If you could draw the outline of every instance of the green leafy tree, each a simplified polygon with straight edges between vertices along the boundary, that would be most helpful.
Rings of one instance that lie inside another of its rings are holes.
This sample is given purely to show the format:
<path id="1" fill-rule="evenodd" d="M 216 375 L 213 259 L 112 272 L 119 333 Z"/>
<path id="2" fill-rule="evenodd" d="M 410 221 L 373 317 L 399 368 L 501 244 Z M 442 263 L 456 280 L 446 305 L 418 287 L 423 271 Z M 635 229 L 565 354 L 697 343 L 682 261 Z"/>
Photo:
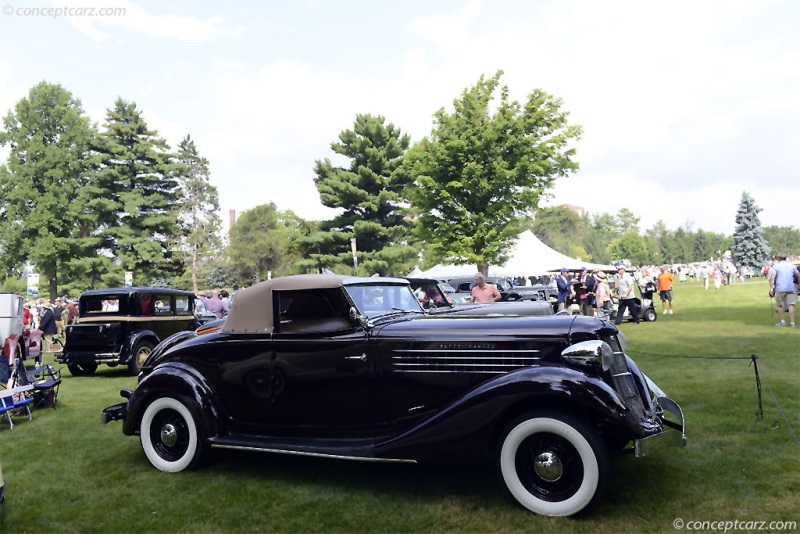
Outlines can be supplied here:
<path id="1" fill-rule="evenodd" d="M 693 256 L 695 261 L 706 261 L 719 256 L 717 247 L 713 238 L 713 233 L 706 232 L 701 229 L 698 229 L 694 236 L 694 241 Z"/>
<path id="2" fill-rule="evenodd" d="M 208 260 L 220 254 L 222 243 L 220 236 L 221 228 L 221 221 L 218 214 L 219 208 L 218 192 L 216 187 L 210 183 L 209 164 L 207 159 L 200 156 L 193 140 L 187 135 L 178 146 L 177 159 L 180 164 L 176 174 L 181 192 L 179 206 L 180 222 L 184 230 L 185 240 L 184 248 L 187 254 L 187 261 L 191 276 L 191 285 L 193 292 L 198 293 L 198 273 Z"/>
<path id="3" fill-rule="evenodd" d="M 587 222 L 587 229 L 584 237 L 583 246 L 594 261 L 600 263 L 610 263 L 612 259 L 607 250 L 609 243 L 622 235 L 623 231 L 615 217 L 607 213 L 601 213 L 595 215 L 589 214 L 585 217 Z"/>
<path id="4" fill-rule="evenodd" d="M 87 182 L 86 172 L 90 169 L 91 147 L 96 132 L 83 112 L 80 101 L 58 84 L 41 82 L 30 90 L 27 97 L 20 100 L 3 120 L 3 129 L 0 133 L 0 145 L 11 148 L 7 163 L 0 173 L 0 262 L 7 273 L 19 273 L 27 261 L 47 280 L 50 298 L 54 299 L 59 293 L 59 277 L 68 271 L 71 259 L 77 257 L 92 260 L 98 258 L 94 248 L 99 242 L 85 239 L 80 227 L 81 205 L 74 201 Z"/>
<path id="5" fill-rule="evenodd" d="M 615 260 L 628 259 L 632 264 L 639 265 L 649 263 L 649 254 L 645 239 L 639 234 L 637 230 L 632 228 L 624 233 L 622 236 L 612 241 L 608 246 L 608 254 Z"/>
<path id="6" fill-rule="evenodd" d="M 733 236 L 733 257 L 736 264 L 755 269 L 757 271 L 767 263 L 771 250 L 769 245 L 764 237 L 758 213 L 762 210 L 756 206 L 752 197 L 747 192 L 743 192 L 739 207 L 736 216 L 736 226 Z"/>
<path id="7" fill-rule="evenodd" d="M 498 71 L 491 79 L 480 78 L 475 86 L 463 91 L 460 98 L 454 101 L 454 111 L 448 114 L 443 108 L 434 113 L 434 125 L 430 137 L 420 141 L 406 154 L 408 174 L 417 178 L 413 187 L 409 188 L 409 196 L 419 216 L 417 228 L 419 237 L 427 244 L 428 261 L 475 265 L 486 274 L 489 264 L 502 265 L 508 258 L 508 253 L 520 230 L 519 221 L 538 207 L 540 197 L 557 179 L 577 170 L 578 164 L 573 159 L 576 151 L 568 145 L 580 137 L 581 127 L 567 124 L 568 114 L 561 110 L 562 101 L 538 89 L 532 91 L 523 105 L 509 99 L 508 87 L 498 85 L 502 72 Z M 498 89 L 500 98 L 495 108 L 491 104 Z"/>
<path id="8" fill-rule="evenodd" d="M 391 123 L 386 124 L 383 116 L 357 115 L 352 131 L 347 129 L 339 134 L 339 142 L 331 143 L 331 149 L 336 153 L 349 159 L 348 166 L 334 166 L 328 158 L 316 161 L 314 169 L 316 176 L 314 180 L 324 206 L 344 210 L 331 220 L 320 222 L 320 231 L 309 237 L 306 246 L 310 252 L 308 261 L 301 264 L 307 268 L 327 267 L 338 272 L 347 272 L 351 264 L 351 237 L 356 239 L 361 273 L 386 275 L 404 273 L 412 268 L 417 254 L 411 245 L 411 226 L 406 217 L 404 190 L 411 179 L 398 171 L 410 139 Z"/>
<path id="9" fill-rule="evenodd" d="M 135 280 L 149 282 L 154 278 L 167 278 L 180 272 L 181 266 L 180 256 L 176 254 L 181 238 L 177 209 L 180 192 L 177 176 L 180 166 L 175 162 L 167 144 L 154 130 L 150 130 L 135 104 L 117 98 L 113 108 L 108 110 L 105 123 L 106 129 L 101 135 L 98 147 L 98 169 L 93 177 L 91 194 L 86 206 L 97 219 L 98 233 L 105 241 L 105 245 L 118 260 L 113 271 L 104 277 L 104 282 L 117 285 L 122 282 L 122 271 L 133 271 Z"/>
<path id="10" fill-rule="evenodd" d="M 701 261 L 705 258 L 701 256 L 696 256 L 694 250 L 694 232 L 688 231 L 682 227 L 680 227 L 674 231 L 674 241 L 675 251 L 674 260 L 683 263 L 695 261 Z M 707 256 L 704 260 L 708 260 Z"/>
<path id="11" fill-rule="evenodd" d="M 249 285 L 253 280 L 241 276 L 235 264 L 231 261 L 214 261 L 209 265 L 207 274 L 205 278 L 206 288 L 231 288 L 236 289 Z"/>
<path id="12" fill-rule="evenodd" d="M 245 278 L 253 277 L 256 283 L 266 279 L 269 272 L 276 276 L 286 274 L 286 266 L 283 261 L 287 253 L 288 247 L 287 229 L 281 214 L 274 203 L 270 202 L 243 212 L 237 220 L 231 232 L 230 256 Z"/>
<path id="13" fill-rule="evenodd" d="M 769 226 L 763 228 L 763 235 L 772 251 L 779 252 L 785 252 L 789 255 L 800 255 L 800 230 L 792 226 Z"/>
<path id="14" fill-rule="evenodd" d="M 618 227 L 622 232 L 626 232 L 632 229 L 639 231 L 639 227 L 640 217 L 637 216 L 632 212 L 626 208 L 621 208 L 616 216 Z"/>
<path id="15" fill-rule="evenodd" d="M 670 242 L 671 233 L 667 228 L 665 223 L 660 219 L 653 226 L 645 232 L 645 239 L 650 255 L 651 262 L 655 264 L 661 264 L 667 262 L 672 263 L 674 254 L 670 254 L 666 249 Z"/>
<path id="16" fill-rule="evenodd" d="M 537 211 L 534 220 L 528 225 L 532 232 L 543 242 L 557 251 L 572 257 L 580 257 L 585 260 L 590 260 L 589 255 L 582 245 L 587 229 L 587 221 L 572 210 L 563 206 L 558 206 L 549 208 L 543 208 Z"/>

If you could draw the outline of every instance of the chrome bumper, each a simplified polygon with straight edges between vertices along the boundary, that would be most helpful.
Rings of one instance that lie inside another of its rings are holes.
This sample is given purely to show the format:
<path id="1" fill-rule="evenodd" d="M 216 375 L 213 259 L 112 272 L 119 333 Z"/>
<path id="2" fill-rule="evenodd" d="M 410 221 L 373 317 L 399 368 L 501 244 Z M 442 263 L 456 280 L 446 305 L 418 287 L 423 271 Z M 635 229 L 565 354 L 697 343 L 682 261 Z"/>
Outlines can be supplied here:
<path id="1" fill-rule="evenodd" d="M 66 357 L 63 351 L 53 353 L 56 362 L 69 364 L 70 363 L 96 363 L 101 364 L 116 363 L 120 363 L 120 357 L 123 352 L 120 352 L 83 353 L 77 357 L 73 356 L 71 359 Z M 86 354 L 90 354 L 87 358 Z"/>
<path id="2" fill-rule="evenodd" d="M 106 408 L 102 410 L 101 415 L 101 424 L 106 424 L 112 421 L 120 420 L 124 419 L 127 413 L 127 402 L 123 402 Z"/>
<path id="3" fill-rule="evenodd" d="M 687 440 L 685 433 L 685 424 L 684 415 L 679 405 L 674 401 L 666 397 L 657 397 L 656 402 L 662 410 L 661 421 L 662 431 L 647 437 L 639 439 L 633 441 L 635 457 L 640 457 L 647 456 L 655 452 L 668 446 L 685 447 Z M 670 414 L 670 418 L 666 418 L 666 414 Z"/>
<path id="4" fill-rule="evenodd" d="M 128 406 L 128 401 L 113 405 L 106 408 L 101 411 L 101 424 L 106 424 L 112 421 L 120 420 L 124 420 L 127 414 Z M 122 388 L 120 394 L 124 399 L 129 399 L 133 391 L 128 388 Z"/>

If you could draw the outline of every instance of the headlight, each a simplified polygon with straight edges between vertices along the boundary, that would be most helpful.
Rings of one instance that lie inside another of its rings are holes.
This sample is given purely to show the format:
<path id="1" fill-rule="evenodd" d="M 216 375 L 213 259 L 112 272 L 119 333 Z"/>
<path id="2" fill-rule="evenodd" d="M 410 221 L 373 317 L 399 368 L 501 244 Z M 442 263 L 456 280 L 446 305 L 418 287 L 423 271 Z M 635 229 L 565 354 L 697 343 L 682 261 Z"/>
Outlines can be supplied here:
<path id="1" fill-rule="evenodd" d="M 610 369 L 613 363 L 614 355 L 612 348 L 606 342 L 599 340 L 588 340 L 570 346 L 561 353 L 562 357 L 566 359 L 581 362 L 593 362 L 601 364 L 603 370 L 606 371 Z"/>

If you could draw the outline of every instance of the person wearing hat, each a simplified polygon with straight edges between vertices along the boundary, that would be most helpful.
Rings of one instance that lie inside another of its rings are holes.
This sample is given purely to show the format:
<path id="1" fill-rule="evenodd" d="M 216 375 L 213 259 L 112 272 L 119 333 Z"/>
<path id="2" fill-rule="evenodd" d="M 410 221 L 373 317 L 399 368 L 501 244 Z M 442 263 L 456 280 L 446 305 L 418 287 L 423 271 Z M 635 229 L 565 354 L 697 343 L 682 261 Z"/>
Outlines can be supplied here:
<path id="1" fill-rule="evenodd" d="M 46 342 L 47 349 L 48 353 L 52 351 L 53 339 L 53 335 L 57 333 L 58 331 L 55 320 L 55 317 L 52 304 L 47 300 L 42 306 L 43 312 L 40 323 L 40 329 Z"/>
<path id="2" fill-rule="evenodd" d="M 636 296 L 634 288 L 635 282 L 630 274 L 627 273 L 624 266 L 619 266 L 618 271 L 617 286 L 619 293 L 619 302 L 618 309 L 615 321 L 615 325 L 620 325 L 626 310 L 629 310 L 635 324 L 639 325 L 639 310 L 636 301 Z"/>
<path id="3" fill-rule="evenodd" d="M 595 275 L 597 282 L 595 290 L 595 299 L 598 312 L 598 316 L 605 319 L 609 317 L 612 311 L 611 292 L 606 273 L 602 271 L 598 271 Z"/>
<path id="4" fill-rule="evenodd" d="M 575 292 L 580 308 L 581 315 L 588 316 L 594 316 L 593 301 L 596 283 L 595 277 L 590 273 L 588 273 L 586 267 L 581 267 L 575 288 Z"/>
<path id="5" fill-rule="evenodd" d="M 61 298 L 57 298 L 55 301 L 55 305 L 53 309 L 54 316 L 57 329 L 57 333 L 60 337 L 64 335 L 64 324 L 62 316 L 64 311 L 65 307 Z"/>
<path id="6" fill-rule="evenodd" d="M 561 269 L 560 274 L 557 278 L 556 282 L 557 286 L 557 294 L 558 312 L 562 311 L 566 309 L 567 302 L 572 294 L 572 282 L 569 276 L 569 270 L 565 267 Z"/>

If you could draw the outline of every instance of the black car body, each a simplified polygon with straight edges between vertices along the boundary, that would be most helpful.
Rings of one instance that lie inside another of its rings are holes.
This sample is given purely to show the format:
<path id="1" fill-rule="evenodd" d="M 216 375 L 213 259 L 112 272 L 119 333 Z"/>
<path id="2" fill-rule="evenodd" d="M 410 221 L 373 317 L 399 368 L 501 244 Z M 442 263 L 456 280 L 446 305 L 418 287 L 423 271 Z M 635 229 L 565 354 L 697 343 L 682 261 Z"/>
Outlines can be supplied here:
<path id="1" fill-rule="evenodd" d="M 198 326 L 195 310 L 195 295 L 189 292 L 162 288 L 140 287 L 127 287 L 85 291 L 79 298 L 79 324 L 66 326 L 66 340 L 62 352 L 56 353 L 56 361 L 66 363 L 71 373 L 76 376 L 92 374 L 101 363 L 111 366 L 126 365 L 135 376 L 150 352 L 162 340 L 179 331 L 192 330 Z"/>
<path id="2" fill-rule="evenodd" d="M 236 305 L 220 329 L 203 335 L 184 331 L 162 342 L 144 363 L 136 389 L 120 392 L 128 401 L 104 409 L 103 422 L 122 419 L 124 435 L 139 435 L 146 457 L 156 468 L 173 473 L 195 466 L 207 447 L 241 449 L 374 461 L 471 461 L 488 455 L 497 460 L 503 481 L 512 495 L 526 508 L 545 515 L 573 515 L 584 511 L 597 500 L 608 476 L 610 453 L 628 451 L 640 456 L 666 440 L 684 444 L 683 413 L 623 354 L 624 337 L 612 324 L 595 318 L 563 316 L 535 317 L 479 317 L 425 314 L 405 280 L 317 275 L 304 275 L 271 280 L 241 291 Z"/>

